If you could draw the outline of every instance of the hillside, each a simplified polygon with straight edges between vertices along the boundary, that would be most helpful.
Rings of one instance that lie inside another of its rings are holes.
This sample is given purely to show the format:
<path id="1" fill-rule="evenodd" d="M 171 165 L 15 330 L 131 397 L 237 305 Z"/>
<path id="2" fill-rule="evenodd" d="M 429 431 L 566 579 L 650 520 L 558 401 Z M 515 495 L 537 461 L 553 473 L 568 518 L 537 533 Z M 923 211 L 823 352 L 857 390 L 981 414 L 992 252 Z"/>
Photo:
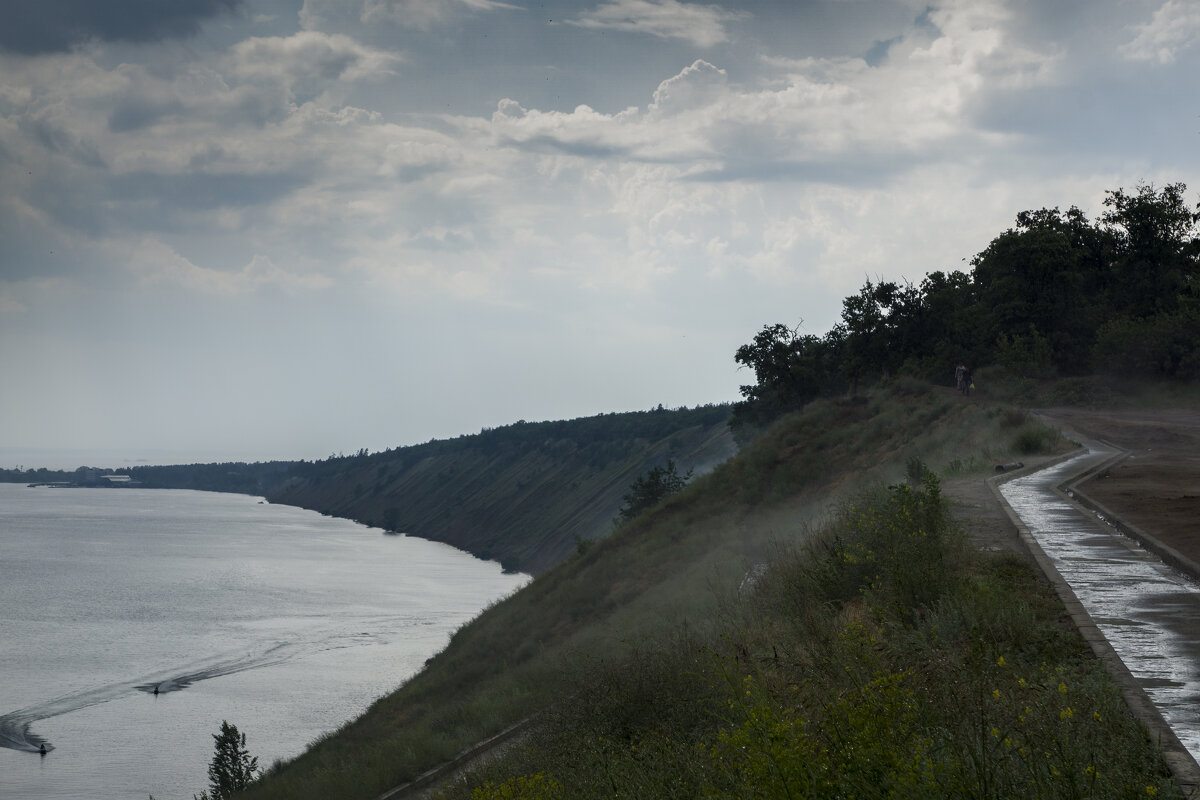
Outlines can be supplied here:
<path id="1" fill-rule="evenodd" d="M 145 486 L 264 494 L 271 502 L 295 505 L 392 531 L 448 543 L 486 559 L 498 560 L 506 569 L 539 574 L 576 550 L 579 542 L 606 537 L 632 481 L 649 468 L 674 460 L 682 472 L 704 473 L 733 454 L 736 448 L 728 429 L 728 405 L 607 414 L 555 422 L 520 422 L 453 439 L 317 461 L 215 464 L 135 468 L 129 472 Z"/>
<path id="2" fill-rule="evenodd" d="M 1057 663 L 1088 692 L 1072 697 L 1076 707 L 1115 721 L 1087 741 L 1095 757 L 1128 764 L 1130 780 L 1170 785 L 1136 726 L 1121 716 L 1120 701 L 1078 639 L 1061 628 L 1054 600 L 1025 563 L 977 563 L 963 555 L 939 511 L 935 483 L 917 491 L 912 511 L 948 550 L 922 550 L 925 535 L 888 544 L 886 525 L 876 546 L 855 551 L 820 529 L 851 512 L 870 526 L 878 518 L 896 518 L 868 487 L 895 481 L 921 462 L 944 474 L 985 476 L 992 462 L 1040 448 L 1063 446 L 1050 431 L 1011 409 L 901 379 L 863 399 L 818 401 L 784 419 L 743 451 L 657 508 L 551 570 L 462 628 L 423 671 L 363 715 L 289 764 L 276 765 L 248 798 L 371 798 L 539 710 L 556 708 L 517 751 L 501 784 L 478 784 L 479 798 L 596 796 L 597 788 L 573 795 L 560 780 L 582 788 L 594 779 L 622 782 L 631 797 L 676 796 L 627 784 L 632 776 L 669 786 L 680 764 L 692 764 L 705 735 L 716 746 L 723 734 L 711 728 L 729 685 L 754 676 L 754 693 L 776 691 L 781 675 L 799 668 L 808 697 L 834 696 L 814 660 L 832 646 L 841 660 L 828 676 L 850 669 L 861 692 L 894 656 L 911 667 L 926 659 L 932 671 L 888 680 L 916 682 L 890 696 L 909 704 L 908 693 L 928 690 L 936 711 L 992 696 L 953 697 L 971 668 L 994 672 L 997 655 L 971 656 L 979 626 L 1016 639 L 1006 656 L 1034 670 Z M 821 540 L 836 556 L 820 574 L 844 574 L 836 600 L 820 600 L 794 566 L 810 544 Z M 938 599 L 960 589 L 984 620 L 971 621 Z M 894 575 L 907 590 L 875 611 L 862 598 L 892 596 L 884 578 Z M 746 606 L 748 585 L 772 586 L 770 603 Z M 1051 715 L 1030 737 L 1070 736 L 1055 732 Z M 941 655 L 939 636 L 955 646 L 961 633 L 963 650 Z M 971 745 L 948 728 L 941 746 Z M 870 565 L 884 552 L 899 554 L 878 568 Z M 905 632 L 926 618 L 935 628 Z M 893 634 L 902 653 L 888 655 Z M 845 502 L 868 500 L 856 513 Z"/>

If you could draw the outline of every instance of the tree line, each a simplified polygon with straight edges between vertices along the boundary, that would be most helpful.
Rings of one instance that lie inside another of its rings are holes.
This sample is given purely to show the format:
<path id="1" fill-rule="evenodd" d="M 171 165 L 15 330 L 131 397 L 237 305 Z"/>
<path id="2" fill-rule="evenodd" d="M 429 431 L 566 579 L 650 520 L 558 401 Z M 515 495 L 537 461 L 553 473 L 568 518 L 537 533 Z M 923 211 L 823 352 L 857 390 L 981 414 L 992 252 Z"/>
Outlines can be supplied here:
<path id="1" fill-rule="evenodd" d="M 1200 377 L 1200 207 L 1189 207 L 1183 182 L 1158 188 L 1148 184 L 1105 192 L 1104 211 L 1093 222 L 1077 207 L 1019 212 L 1013 226 L 996 237 L 970 261 L 970 271 L 932 271 L 921 282 L 868 280 L 857 293 L 843 299 L 841 319 L 823 336 L 810 335 L 784 324 L 767 325 L 734 355 L 736 362 L 754 371 L 755 382 L 741 387 L 742 400 L 734 404 L 731 424 L 735 430 L 757 427 L 820 396 L 857 391 L 859 386 L 901 373 L 943 384 L 951 381 L 956 364 L 1004 366 L 1017 376 L 1036 378 L 1100 373 L 1188 380 Z"/>

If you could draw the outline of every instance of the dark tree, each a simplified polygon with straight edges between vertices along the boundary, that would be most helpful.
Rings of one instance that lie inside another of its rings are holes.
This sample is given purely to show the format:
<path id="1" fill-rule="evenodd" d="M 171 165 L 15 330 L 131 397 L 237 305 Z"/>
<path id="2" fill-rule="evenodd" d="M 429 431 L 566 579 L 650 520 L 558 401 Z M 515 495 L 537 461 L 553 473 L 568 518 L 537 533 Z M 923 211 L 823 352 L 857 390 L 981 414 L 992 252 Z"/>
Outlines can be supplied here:
<path id="1" fill-rule="evenodd" d="M 681 490 L 692 476 L 692 470 L 680 477 L 673 459 L 668 461 L 666 466 L 655 466 L 639 477 L 631 484 L 629 492 L 623 496 L 624 505 L 619 512 L 616 522 L 621 524 L 629 521 L 656 505 L 668 496 Z"/>
<path id="2" fill-rule="evenodd" d="M 756 383 L 739 387 L 744 399 L 734 405 L 733 427 L 762 425 L 789 411 L 797 410 L 817 397 L 829 392 L 836 371 L 837 353 L 842 342 L 835 333 L 824 338 L 799 334 L 797 329 L 781 324 L 765 326 L 750 343 L 739 348 L 735 355 L 735 362 L 754 371 Z"/>
<path id="3" fill-rule="evenodd" d="M 236 792 L 248 788 L 258 771 L 257 757 L 251 757 L 247 751 L 245 734 L 240 733 L 236 727 L 223 720 L 219 733 L 212 735 L 215 741 L 214 754 L 208 769 L 210 788 L 201 794 L 196 800 L 226 800 Z"/>
<path id="4" fill-rule="evenodd" d="M 1200 215 L 1188 207 L 1184 199 L 1186 185 L 1176 182 L 1159 190 L 1150 185 L 1139 185 L 1135 193 L 1127 193 L 1122 189 L 1108 192 L 1104 203 L 1108 210 L 1101 219 L 1113 240 L 1114 250 L 1112 304 L 1120 314 L 1134 318 L 1143 318 L 1158 313 L 1175 313 L 1183 297 L 1196 298 L 1200 258 L 1200 242 L 1197 238 L 1197 225 L 1200 221 Z"/>

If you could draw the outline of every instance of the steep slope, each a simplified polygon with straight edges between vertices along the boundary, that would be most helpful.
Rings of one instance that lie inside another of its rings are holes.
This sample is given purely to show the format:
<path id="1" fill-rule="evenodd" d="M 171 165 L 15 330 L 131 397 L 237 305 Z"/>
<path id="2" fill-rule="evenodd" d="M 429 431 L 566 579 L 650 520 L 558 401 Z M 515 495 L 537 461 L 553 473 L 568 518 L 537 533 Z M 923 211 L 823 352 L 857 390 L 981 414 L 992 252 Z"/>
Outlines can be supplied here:
<path id="1" fill-rule="evenodd" d="M 299 466 L 287 482 L 267 493 L 270 500 L 312 509 L 394 531 L 452 544 L 484 558 L 498 560 L 508 569 L 539 574 L 572 553 L 580 542 L 607 536 L 630 483 L 648 468 L 674 460 L 682 471 L 705 472 L 734 453 L 735 446 L 727 427 L 728 407 L 703 407 L 608 415 L 561 422 L 520 423 L 453 440 Z"/>
<path id="2" fill-rule="evenodd" d="M 917 456 L 934 468 L 960 470 L 966 462 L 985 470 L 993 458 L 1008 459 L 1013 432 L 1025 419 L 978 400 L 899 382 L 897 387 L 854 401 L 820 401 L 784 419 L 762 438 L 649 513 L 620 528 L 586 552 L 568 559 L 458 631 L 444 651 L 397 692 L 378 701 L 365 715 L 320 742 L 293 763 L 279 766 L 249 797 L 372 797 L 573 691 L 562 679 L 571 667 L 625 652 L 645 641 L 671 639 L 674 630 L 709 630 L 745 578 L 782 546 L 803 541 L 837 502 L 865 484 L 892 481 L 904 474 L 906 460 Z"/>

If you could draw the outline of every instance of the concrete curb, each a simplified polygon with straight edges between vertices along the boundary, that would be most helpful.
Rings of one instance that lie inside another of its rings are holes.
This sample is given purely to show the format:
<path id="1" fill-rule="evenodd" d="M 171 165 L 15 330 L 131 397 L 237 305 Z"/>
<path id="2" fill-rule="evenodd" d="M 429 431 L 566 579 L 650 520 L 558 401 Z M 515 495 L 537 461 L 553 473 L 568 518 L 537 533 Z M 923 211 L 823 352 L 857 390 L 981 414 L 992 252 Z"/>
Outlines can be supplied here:
<path id="1" fill-rule="evenodd" d="M 1099 520 L 1109 525 L 1140 544 L 1168 564 L 1195 579 L 1200 580 L 1200 563 L 1186 556 L 1158 539 L 1153 535 L 1122 519 L 1105 506 L 1088 495 L 1080 486 L 1101 473 L 1093 470 L 1091 475 L 1078 477 L 1059 485 L 1060 494 L 1065 494 L 1067 500 L 1097 516 Z M 1124 453 L 1121 458 L 1106 462 L 1106 468 L 1112 467 L 1132 454 Z"/>
<path id="2" fill-rule="evenodd" d="M 1054 587 L 1073 623 L 1119 688 L 1128 707 L 1163 754 L 1164 760 L 1187 798 L 1200 798 L 1200 765 L 1183 745 L 1092 619 L 1069 585 L 1063 578 L 1027 527 L 1007 502 L 998 487 L 1003 483 L 1059 464 L 1081 453 L 1077 450 L 1035 468 L 1000 474 L 987 480 L 989 487 L 1018 531 L 1020 538 L 1039 567 Z M 1072 486 L 1126 458 L 1128 453 L 1121 451 L 1109 459 L 1061 483 L 1059 487 L 1071 485 L 1070 491 L 1079 494 Z M 1069 503 L 1075 501 L 1056 487 L 1056 491 Z M 1111 522 L 1117 518 L 1105 513 L 1106 521 Z"/>

